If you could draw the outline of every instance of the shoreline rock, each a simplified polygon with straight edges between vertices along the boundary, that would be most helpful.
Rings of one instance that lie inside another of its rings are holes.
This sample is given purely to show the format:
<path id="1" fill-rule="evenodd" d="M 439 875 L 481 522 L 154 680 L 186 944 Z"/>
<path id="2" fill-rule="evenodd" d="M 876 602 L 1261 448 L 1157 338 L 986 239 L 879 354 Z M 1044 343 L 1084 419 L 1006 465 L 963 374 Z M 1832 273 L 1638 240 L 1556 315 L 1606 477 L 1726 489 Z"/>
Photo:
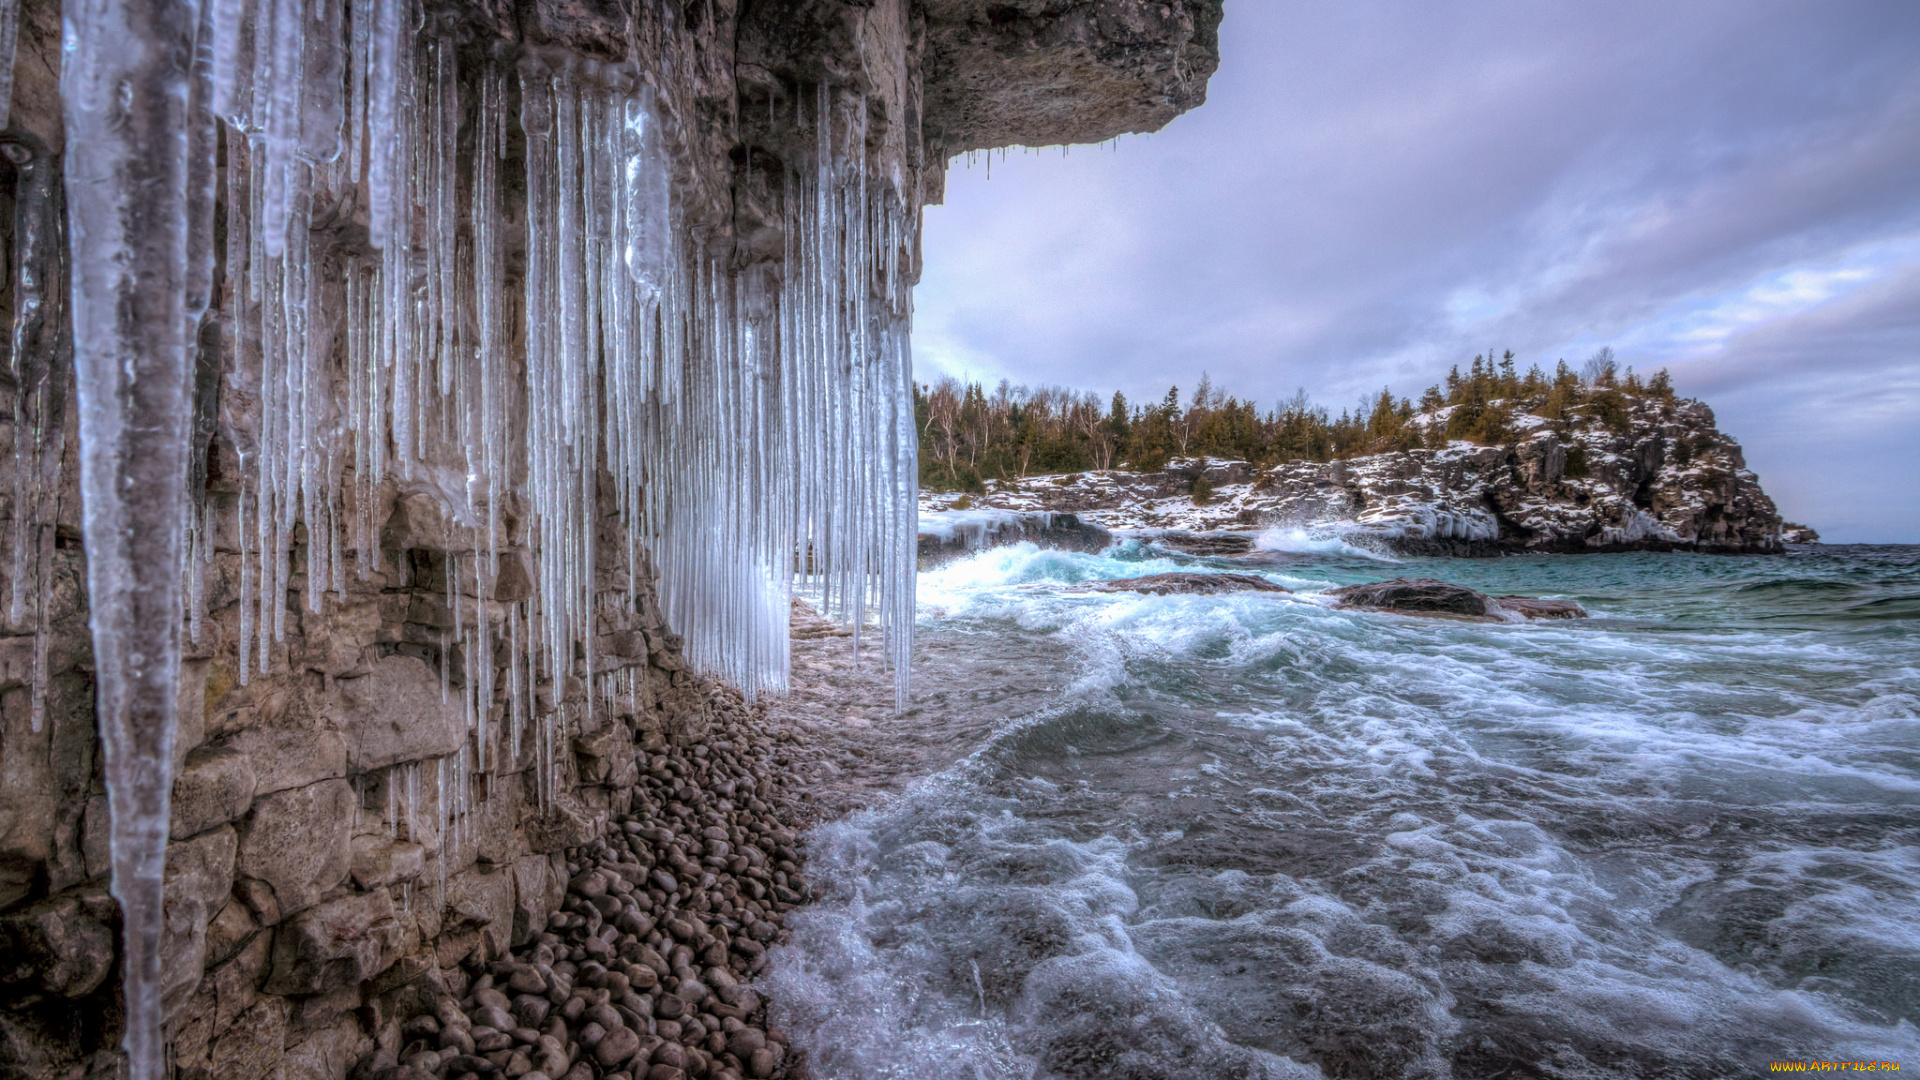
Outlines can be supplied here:
<path id="1" fill-rule="evenodd" d="M 557 907 L 525 943 L 500 960 L 447 969 L 444 991 L 403 1025 L 404 1046 L 377 1049 L 354 1068 L 354 1080 L 518 1080 L 543 1076 L 548 1080 L 738 1080 L 794 1076 L 785 1035 L 767 1022 L 765 997 L 750 984 L 767 965 L 767 949 L 785 940 L 782 918 L 809 896 L 796 834 L 796 807 L 788 801 L 776 745 L 792 736 L 735 721 L 716 727 L 703 742 L 637 753 L 640 777 L 629 809 L 614 815 L 605 834 L 565 852 L 566 880 Z"/>
<path id="2" fill-rule="evenodd" d="M 1786 525 L 1746 463 L 1739 443 L 1718 430 L 1712 411 L 1700 401 L 1639 397 L 1611 427 L 1594 417 L 1560 425 L 1530 414 L 1516 415 L 1511 439 L 1493 446 L 1460 441 L 1327 462 L 1296 460 L 1264 467 L 1234 459 L 1176 458 L 1157 472 L 1107 470 L 989 482 L 987 493 L 967 496 L 968 505 L 1013 513 L 1072 513 L 1098 527 L 1145 536 L 1188 554 L 1232 554 L 1230 535 L 1252 535 L 1271 528 L 1296 528 L 1405 556 L 1485 557 L 1518 553 L 1609 553 L 1631 551 L 1682 551 L 1723 554 L 1778 554 L 1786 543 L 1818 542 L 1813 530 Z M 921 498 L 922 514 L 943 511 L 960 496 L 926 491 Z M 1196 506 L 1194 491 L 1208 492 Z"/>
<path id="3" fill-rule="evenodd" d="M 1383 611 L 1416 616 L 1450 617 L 1486 621 L 1508 621 L 1504 616 L 1511 615 L 1526 621 L 1587 618 L 1584 608 L 1572 601 L 1513 596 L 1493 597 L 1466 587 L 1429 578 L 1398 578 L 1386 581 L 1350 586 L 1332 590 L 1325 594 L 1335 599 L 1335 608 Z"/>
<path id="4" fill-rule="evenodd" d="M 1216 595 L 1239 592 L 1253 592 L 1291 594 L 1292 590 L 1253 575 L 1230 573 L 1198 573 L 1170 572 L 1165 573 L 1091 583 L 1087 586 L 1097 592 L 1132 592 L 1158 596 L 1171 595 Z"/>
<path id="5" fill-rule="evenodd" d="M 921 514 L 917 542 L 918 569 L 927 570 L 981 550 L 1029 541 L 1045 548 L 1097 553 L 1112 545 L 1116 539 L 1110 531 L 1085 521 L 1075 514 L 1046 511 L 1026 513 L 964 509 Z"/>

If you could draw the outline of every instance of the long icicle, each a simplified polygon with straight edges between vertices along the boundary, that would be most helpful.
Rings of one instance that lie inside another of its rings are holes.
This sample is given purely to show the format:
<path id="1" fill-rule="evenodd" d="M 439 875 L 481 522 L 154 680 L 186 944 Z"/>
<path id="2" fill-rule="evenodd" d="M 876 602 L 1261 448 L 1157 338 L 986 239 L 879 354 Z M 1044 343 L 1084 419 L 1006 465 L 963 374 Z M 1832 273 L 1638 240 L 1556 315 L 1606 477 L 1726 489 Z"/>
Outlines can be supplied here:
<path id="1" fill-rule="evenodd" d="M 181 649 L 181 552 L 191 419 L 191 356 L 186 327 L 188 263 L 188 100 L 198 8 L 185 0 L 74 0 L 63 7 L 62 95 L 67 136 L 67 191 L 71 232 L 73 326 L 81 440 L 80 467 L 99 720 L 110 812 L 111 890 L 123 909 L 126 1036 L 130 1080 L 160 1080 L 166 1068 L 160 1013 L 162 898 Z"/>

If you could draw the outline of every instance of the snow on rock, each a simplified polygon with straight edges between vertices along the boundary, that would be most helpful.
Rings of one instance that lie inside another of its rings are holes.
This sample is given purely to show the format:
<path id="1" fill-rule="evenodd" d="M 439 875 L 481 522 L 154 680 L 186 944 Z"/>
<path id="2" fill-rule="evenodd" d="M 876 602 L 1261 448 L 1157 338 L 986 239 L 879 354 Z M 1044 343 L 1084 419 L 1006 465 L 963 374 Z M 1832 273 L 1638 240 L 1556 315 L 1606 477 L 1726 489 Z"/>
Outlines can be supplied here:
<path id="1" fill-rule="evenodd" d="M 1115 539 L 1110 531 L 1085 523 L 1074 513 L 993 509 L 923 510 L 919 516 L 919 561 L 922 568 L 967 552 L 1028 541 L 1048 547 L 1097 552 L 1109 546 Z"/>
<path id="2" fill-rule="evenodd" d="M 1150 533 L 1187 550 L 1230 552 L 1264 546 L 1273 537 L 1367 553 L 1486 555 L 1515 551 L 1568 552 L 1681 549 L 1731 553 L 1768 553 L 1782 550 L 1782 521 L 1733 440 L 1715 429 L 1712 412 L 1701 402 L 1638 398 L 1623 431 L 1592 424 L 1560 428 L 1538 417 L 1516 417 L 1514 441 L 1486 447 L 1465 441 L 1324 463 L 1294 461 L 1263 469 L 1238 460 L 1179 458 L 1157 473 L 1102 471 L 989 482 L 986 494 L 966 497 L 975 508 L 1023 513 L 1076 513 L 1082 521 L 1119 533 Z M 922 514 L 951 507 L 961 495 L 922 493 Z M 1197 506 L 1191 493 L 1203 477 L 1212 496 Z"/>

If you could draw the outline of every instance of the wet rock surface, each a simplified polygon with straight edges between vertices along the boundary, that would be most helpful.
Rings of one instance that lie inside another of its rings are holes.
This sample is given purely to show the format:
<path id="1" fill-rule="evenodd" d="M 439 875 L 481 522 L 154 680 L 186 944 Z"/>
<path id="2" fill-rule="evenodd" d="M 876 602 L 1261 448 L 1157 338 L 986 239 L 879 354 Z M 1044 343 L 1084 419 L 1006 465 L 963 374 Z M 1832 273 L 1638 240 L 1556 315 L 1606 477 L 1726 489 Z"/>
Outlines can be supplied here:
<path id="1" fill-rule="evenodd" d="M 1589 617 L 1587 611 L 1576 601 L 1517 596 L 1502 596 L 1493 598 L 1493 602 L 1499 609 L 1519 615 L 1529 620 L 1576 619 Z"/>
<path id="2" fill-rule="evenodd" d="M 1488 614 L 1488 596 L 1471 589 L 1428 578 L 1401 578 L 1383 582 L 1345 587 L 1328 591 L 1339 607 L 1374 609 L 1421 614 L 1442 614 L 1466 616 L 1483 616 Z"/>
<path id="3" fill-rule="evenodd" d="M 1586 618 L 1586 611 L 1573 601 L 1511 596 L 1495 598 L 1466 587 L 1428 578 L 1400 578 L 1387 581 L 1345 587 L 1329 591 L 1326 595 L 1335 598 L 1335 607 L 1396 612 L 1406 614 L 1498 619 L 1509 613 L 1527 620 Z"/>
<path id="4" fill-rule="evenodd" d="M 1094 583 L 1090 588 L 1102 592 L 1133 592 L 1151 595 L 1214 595 L 1238 592 L 1291 593 L 1289 589 L 1257 576 L 1231 573 L 1195 573 L 1172 572 Z"/>
<path id="5" fill-rule="evenodd" d="M 1071 513 L 1048 512 L 1017 514 L 989 511 L 971 514 L 963 510 L 921 515 L 917 545 L 917 560 L 920 570 L 930 569 L 979 550 L 1031 541 L 1039 547 L 1094 553 L 1103 550 L 1115 542 L 1114 534 Z"/>

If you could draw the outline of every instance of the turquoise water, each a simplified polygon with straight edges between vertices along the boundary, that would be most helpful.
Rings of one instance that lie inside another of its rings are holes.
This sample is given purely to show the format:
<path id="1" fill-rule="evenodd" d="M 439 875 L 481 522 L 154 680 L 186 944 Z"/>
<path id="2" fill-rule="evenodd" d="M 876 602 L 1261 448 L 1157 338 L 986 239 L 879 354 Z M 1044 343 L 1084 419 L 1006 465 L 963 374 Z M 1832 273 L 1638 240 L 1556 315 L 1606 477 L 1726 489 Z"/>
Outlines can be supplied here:
<path id="1" fill-rule="evenodd" d="M 887 805 L 815 831 L 809 859 L 824 900 L 803 913 L 771 976 L 786 1022 L 823 1077 L 1708 1077 L 1752 1075 L 1774 1059 L 1920 1060 L 1920 548 L 1810 548 L 1783 557 L 1738 559 L 1664 554 L 1391 562 L 1336 542 L 1279 535 L 1249 559 L 1188 559 L 1133 545 L 1095 556 L 1018 547 L 986 552 L 920 577 L 922 649 L 946 659 L 915 672 L 916 724 L 955 722 L 938 712 L 986 683 L 1041 707 L 974 719 L 974 752 Z M 1338 585 L 1400 576 L 1432 576 L 1490 592 L 1577 598 L 1594 616 L 1577 622 L 1489 624 L 1332 610 L 1318 594 Z M 1144 596 L 1080 591 L 1075 583 L 1174 570 L 1260 572 L 1296 595 Z"/>

